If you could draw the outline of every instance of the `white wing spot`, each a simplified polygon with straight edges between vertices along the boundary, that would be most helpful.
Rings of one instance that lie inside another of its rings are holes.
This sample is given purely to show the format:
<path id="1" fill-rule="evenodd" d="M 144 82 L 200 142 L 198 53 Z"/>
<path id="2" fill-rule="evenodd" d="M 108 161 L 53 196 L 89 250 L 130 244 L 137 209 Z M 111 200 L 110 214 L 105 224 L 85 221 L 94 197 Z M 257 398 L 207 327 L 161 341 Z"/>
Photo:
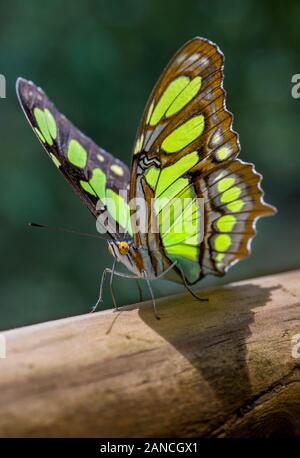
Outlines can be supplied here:
<path id="1" fill-rule="evenodd" d="M 123 176 L 124 175 L 124 171 L 123 171 L 122 167 L 116 164 L 114 164 L 110 166 L 111 169 L 115 174 L 119 176 Z"/>
<path id="2" fill-rule="evenodd" d="M 209 65 L 209 59 L 205 56 L 203 56 L 199 61 L 199 62 L 201 66 L 205 66 Z"/>
<path id="3" fill-rule="evenodd" d="M 200 56 L 200 54 L 196 53 L 192 55 L 187 59 L 186 60 L 187 63 L 190 64 L 196 61 Z"/>
<path id="4" fill-rule="evenodd" d="M 222 178 L 224 177 L 225 173 L 225 171 L 220 172 L 222 173 L 217 174 L 213 180 L 212 184 L 218 181 Z"/>
<path id="5" fill-rule="evenodd" d="M 193 54 L 187 58 L 185 59 L 184 60 L 182 67 L 183 68 L 185 68 L 189 66 L 198 60 L 200 56 L 200 54 L 196 53 L 194 54 Z"/>
<path id="6" fill-rule="evenodd" d="M 213 135 L 212 134 L 211 143 L 212 146 L 216 146 L 220 144 L 223 139 L 223 137 L 221 129 L 217 129 Z"/>
<path id="7" fill-rule="evenodd" d="M 186 53 L 184 53 L 180 55 L 179 56 L 176 61 L 177 61 L 178 65 L 179 64 L 185 59 L 186 55 Z"/>
<path id="8" fill-rule="evenodd" d="M 138 154 L 142 149 L 144 141 L 144 134 L 141 134 L 141 135 L 138 139 L 135 146 L 134 153 L 134 154 Z"/>

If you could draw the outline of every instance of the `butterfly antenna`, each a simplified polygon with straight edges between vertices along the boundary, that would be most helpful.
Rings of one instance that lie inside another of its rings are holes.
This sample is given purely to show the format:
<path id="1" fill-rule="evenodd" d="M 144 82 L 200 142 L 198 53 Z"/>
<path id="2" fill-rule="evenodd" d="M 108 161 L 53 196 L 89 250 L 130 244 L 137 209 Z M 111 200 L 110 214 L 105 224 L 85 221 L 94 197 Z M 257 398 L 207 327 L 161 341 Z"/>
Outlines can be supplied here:
<path id="1" fill-rule="evenodd" d="M 29 222 L 28 225 L 29 227 L 33 227 L 46 229 L 51 231 L 68 233 L 81 236 L 105 240 L 108 240 L 108 238 L 98 235 L 89 233 L 67 228 L 61 227 L 50 226 L 42 224 L 35 223 L 33 222 Z"/>

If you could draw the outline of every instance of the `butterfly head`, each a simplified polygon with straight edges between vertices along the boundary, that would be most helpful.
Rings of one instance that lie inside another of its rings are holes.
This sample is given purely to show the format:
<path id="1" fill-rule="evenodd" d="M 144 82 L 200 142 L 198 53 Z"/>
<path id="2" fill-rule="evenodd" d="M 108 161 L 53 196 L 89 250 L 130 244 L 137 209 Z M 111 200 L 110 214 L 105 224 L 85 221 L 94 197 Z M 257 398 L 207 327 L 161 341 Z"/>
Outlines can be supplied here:
<path id="1" fill-rule="evenodd" d="M 125 255 L 127 254 L 129 250 L 129 246 L 127 242 L 126 241 L 123 241 L 119 242 L 117 246 L 118 246 L 118 249 L 121 255 Z"/>
<path id="2" fill-rule="evenodd" d="M 140 275 L 140 267 L 139 269 L 140 261 L 140 255 L 139 251 L 135 246 L 132 240 L 121 240 L 120 241 L 112 240 L 108 241 L 108 251 L 116 260 L 120 262 L 127 267 L 130 271 L 136 275 Z"/>
<path id="3" fill-rule="evenodd" d="M 129 242 L 125 240 L 124 240 L 116 242 L 117 241 L 109 241 L 108 243 L 108 247 L 109 253 L 119 260 L 124 257 L 130 255 L 130 250 L 131 246 L 130 242 Z"/>

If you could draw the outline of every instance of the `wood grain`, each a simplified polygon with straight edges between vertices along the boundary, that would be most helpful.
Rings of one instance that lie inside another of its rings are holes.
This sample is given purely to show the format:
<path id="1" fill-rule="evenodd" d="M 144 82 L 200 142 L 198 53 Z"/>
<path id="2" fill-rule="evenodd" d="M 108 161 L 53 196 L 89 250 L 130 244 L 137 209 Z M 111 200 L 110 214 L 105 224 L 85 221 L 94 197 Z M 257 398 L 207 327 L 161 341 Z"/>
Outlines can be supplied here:
<path id="1" fill-rule="evenodd" d="M 209 297 L 209 303 L 199 303 L 189 295 L 180 295 L 159 300 L 158 305 L 162 320 L 155 320 L 149 302 L 126 308 L 122 312 L 106 311 L 13 330 L 3 333 L 7 343 L 7 359 L 0 359 L 0 436 L 9 437 L 71 436 L 126 437 L 181 437 L 185 436 L 212 437 L 245 437 L 300 436 L 300 352 L 292 357 L 292 337 L 300 333 L 300 270 L 292 272 L 249 280 L 200 293 Z"/>

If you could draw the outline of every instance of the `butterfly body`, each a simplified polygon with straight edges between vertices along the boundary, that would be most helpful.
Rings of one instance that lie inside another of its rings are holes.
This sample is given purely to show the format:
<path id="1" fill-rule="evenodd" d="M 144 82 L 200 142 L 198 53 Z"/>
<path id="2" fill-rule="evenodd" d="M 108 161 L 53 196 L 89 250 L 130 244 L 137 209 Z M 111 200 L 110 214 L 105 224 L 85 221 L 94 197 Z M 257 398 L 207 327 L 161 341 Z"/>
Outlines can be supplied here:
<path id="1" fill-rule="evenodd" d="M 109 252 L 117 261 L 122 263 L 128 270 L 130 272 L 138 277 L 142 278 L 143 272 L 141 267 L 141 263 L 140 256 L 133 243 L 132 240 L 124 240 L 120 242 L 110 241 L 108 242 Z"/>
<path id="2" fill-rule="evenodd" d="M 112 268 L 104 271 L 111 274 L 111 283 L 114 275 L 125 276 L 115 271 L 115 262 L 120 262 L 131 272 L 127 277 L 149 280 L 164 278 L 188 285 L 192 285 L 208 274 L 224 275 L 228 268 L 249 255 L 251 242 L 256 233 L 255 226 L 259 217 L 273 214 L 276 209 L 264 202 L 260 176 L 253 167 L 237 158 L 240 148 L 238 137 L 232 128 L 232 114 L 225 108 L 225 93 L 223 87 L 223 55 L 215 44 L 203 38 L 194 38 L 180 49 L 167 65 L 150 96 L 138 129 L 133 150 L 131 168 L 98 146 L 76 128 L 59 112 L 43 92 L 32 83 L 20 78 L 17 83 L 17 93 L 24 112 L 40 141 L 55 164 L 95 217 L 100 227 L 104 227 L 109 237 L 109 250 L 115 260 Z"/>

